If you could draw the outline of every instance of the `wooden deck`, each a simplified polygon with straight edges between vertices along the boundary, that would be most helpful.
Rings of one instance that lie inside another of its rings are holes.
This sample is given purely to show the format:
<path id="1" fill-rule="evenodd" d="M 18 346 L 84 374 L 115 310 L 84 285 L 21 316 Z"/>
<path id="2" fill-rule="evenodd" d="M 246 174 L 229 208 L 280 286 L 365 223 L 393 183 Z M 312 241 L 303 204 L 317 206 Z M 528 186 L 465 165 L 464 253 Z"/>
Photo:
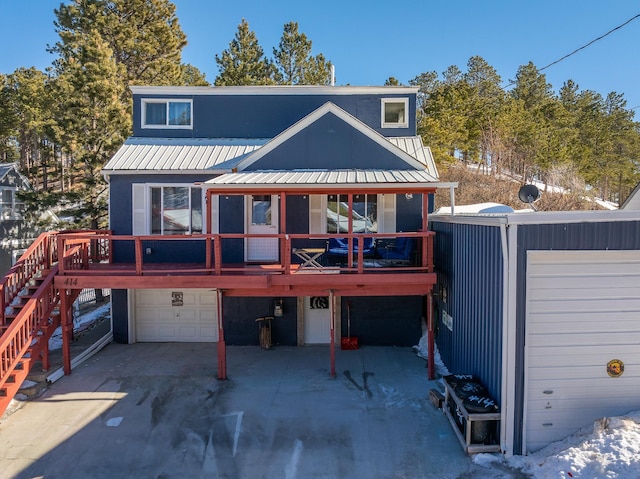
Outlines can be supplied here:
<path id="1" fill-rule="evenodd" d="M 224 290 L 226 296 L 293 296 L 326 295 L 330 290 L 339 295 L 368 296 L 428 295 L 436 281 L 433 265 L 432 248 L 433 233 L 429 232 L 391 234 L 397 236 L 411 236 L 421 245 L 413 265 L 399 265 L 372 258 L 364 258 L 362 252 L 354 252 L 346 257 L 346 264 L 338 265 L 314 262 L 308 268 L 297 262 L 292 250 L 292 242 L 327 240 L 333 235 L 324 235 L 321 239 L 316 235 L 254 235 L 261 238 L 270 237 L 279 240 L 279 257 L 285 260 L 274 262 L 232 264 L 223 262 L 223 245 L 226 239 L 245 240 L 253 235 L 229 234 L 157 237 L 159 236 L 119 236 L 107 233 L 90 235 L 79 233 L 58 235 L 57 246 L 60 267 L 54 281 L 55 288 L 65 289 L 101 288 L 122 289 L 187 288 L 203 288 Z M 202 261 L 194 263 L 164 263 L 150 260 L 144 250 L 161 247 L 162 242 L 168 242 L 180 251 L 198 247 L 202 253 Z M 113 252 L 121 245 L 122 254 L 129 254 L 130 261 L 113 261 Z M 352 238 L 367 236 L 374 238 L 381 235 L 352 235 Z"/>
<path id="2" fill-rule="evenodd" d="M 330 289 L 339 295 L 364 296 L 424 295 L 429 293 L 436 280 L 435 273 L 420 271 L 415 268 L 365 268 L 361 274 L 356 268 L 327 267 L 320 269 L 300 269 L 298 264 L 291 264 L 286 272 L 280 264 L 257 265 L 226 265 L 219 274 L 202 264 L 165 263 L 144 265 L 142 274 L 138 274 L 135 263 L 90 263 L 86 269 L 66 271 L 56 276 L 53 284 L 58 288 L 72 289 L 95 288 L 133 289 L 176 288 L 198 288 L 223 289 L 226 296 L 280 296 L 325 295 Z"/>

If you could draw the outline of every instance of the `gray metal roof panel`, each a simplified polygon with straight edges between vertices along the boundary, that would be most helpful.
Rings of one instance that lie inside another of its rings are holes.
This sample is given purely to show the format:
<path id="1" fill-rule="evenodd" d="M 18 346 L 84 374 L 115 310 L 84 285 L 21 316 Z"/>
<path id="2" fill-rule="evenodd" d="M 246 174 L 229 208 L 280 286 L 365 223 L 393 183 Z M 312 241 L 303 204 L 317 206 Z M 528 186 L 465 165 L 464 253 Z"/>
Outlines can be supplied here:
<path id="1" fill-rule="evenodd" d="M 199 170 L 204 171 L 212 169 L 232 160 L 240 159 L 265 144 L 269 140 L 263 139 L 180 139 L 150 138 L 129 138 L 105 166 L 103 170 L 107 172 L 122 171 L 190 171 Z"/>
<path id="2" fill-rule="evenodd" d="M 424 170 L 295 170 L 289 171 L 271 170 L 230 173 L 219 176 L 206 182 L 211 185 L 236 185 L 240 186 L 255 185 L 341 185 L 385 184 L 389 185 L 410 184 L 439 184 L 437 179 Z"/>

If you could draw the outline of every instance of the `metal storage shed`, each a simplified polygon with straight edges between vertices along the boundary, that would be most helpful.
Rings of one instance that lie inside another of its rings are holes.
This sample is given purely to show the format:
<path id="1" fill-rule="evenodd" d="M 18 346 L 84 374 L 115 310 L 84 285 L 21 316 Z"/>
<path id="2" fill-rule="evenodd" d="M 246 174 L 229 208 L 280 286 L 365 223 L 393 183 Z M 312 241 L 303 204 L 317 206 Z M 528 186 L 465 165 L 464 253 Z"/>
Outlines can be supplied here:
<path id="1" fill-rule="evenodd" d="M 451 372 L 472 374 L 480 378 L 501 407 L 500 444 L 505 454 L 526 454 L 567 436 L 600 417 L 623 414 L 640 407 L 640 220 L 640 211 L 589 211 L 495 215 L 432 215 L 429 228 L 435 232 L 434 257 L 439 280 L 435 291 L 437 322 L 436 341 L 443 360 Z M 625 367 L 621 375 L 613 374 L 607 366 L 616 359 Z"/>

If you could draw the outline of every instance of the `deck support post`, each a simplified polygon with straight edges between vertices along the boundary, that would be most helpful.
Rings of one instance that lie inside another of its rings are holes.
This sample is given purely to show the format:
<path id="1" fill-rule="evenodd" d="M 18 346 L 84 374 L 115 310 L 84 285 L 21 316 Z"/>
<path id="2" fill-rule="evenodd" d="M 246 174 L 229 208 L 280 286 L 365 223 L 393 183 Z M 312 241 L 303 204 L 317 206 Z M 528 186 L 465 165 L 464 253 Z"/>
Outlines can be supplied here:
<path id="1" fill-rule="evenodd" d="M 69 302 L 69 295 L 67 289 L 62 289 L 60 292 L 60 308 L 62 335 L 63 370 L 65 375 L 71 375 L 71 356 L 70 345 L 73 333 L 73 316 Z"/>
<path id="2" fill-rule="evenodd" d="M 336 316 L 335 300 L 334 291 L 330 289 L 329 293 L 330 323 L 330 375 L 332 378 L 336 378 L 335 363 L 335 327 L 336 321 L 335 314 Z"/>
<path id="3" fill-rule="evenodd" d="M 216 290 L 217 300 L 217 311 L 218 333 L 217 351 L 218 361 L 218 380 L 227 380 L 226 357 L 226 346 L 224 338 L 223 315 L 223 290 L 218 289 Z"/>
<path id="4" fill-rule="evenodd" d="M 427 361 L 428 375 L 429 380 L 435 380 L 435 336 L 435 327 L 433 313 L 433 296 L 431 292 L 425 297 L 426 317 L 427 317 L 428 345 L 428 357 Z"/>

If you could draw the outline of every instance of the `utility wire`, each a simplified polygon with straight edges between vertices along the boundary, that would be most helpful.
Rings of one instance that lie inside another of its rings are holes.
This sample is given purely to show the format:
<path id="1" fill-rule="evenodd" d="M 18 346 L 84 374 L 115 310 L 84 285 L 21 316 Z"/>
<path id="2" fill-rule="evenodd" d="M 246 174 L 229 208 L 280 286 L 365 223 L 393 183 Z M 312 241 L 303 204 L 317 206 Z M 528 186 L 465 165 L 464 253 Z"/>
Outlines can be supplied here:
<path id="1" fill-rule="evenodd" d="M 537 70 L 540 72 L 562 61 L 580 51 L 588 47 L 594 43 L 604 38 L 615 31 L 625 26 L 634 20 L 640 17 L 639 13 L 622 24 L 612 29 L 603 35 L 578 48 L 570 53 L 551 63 Z"/>

